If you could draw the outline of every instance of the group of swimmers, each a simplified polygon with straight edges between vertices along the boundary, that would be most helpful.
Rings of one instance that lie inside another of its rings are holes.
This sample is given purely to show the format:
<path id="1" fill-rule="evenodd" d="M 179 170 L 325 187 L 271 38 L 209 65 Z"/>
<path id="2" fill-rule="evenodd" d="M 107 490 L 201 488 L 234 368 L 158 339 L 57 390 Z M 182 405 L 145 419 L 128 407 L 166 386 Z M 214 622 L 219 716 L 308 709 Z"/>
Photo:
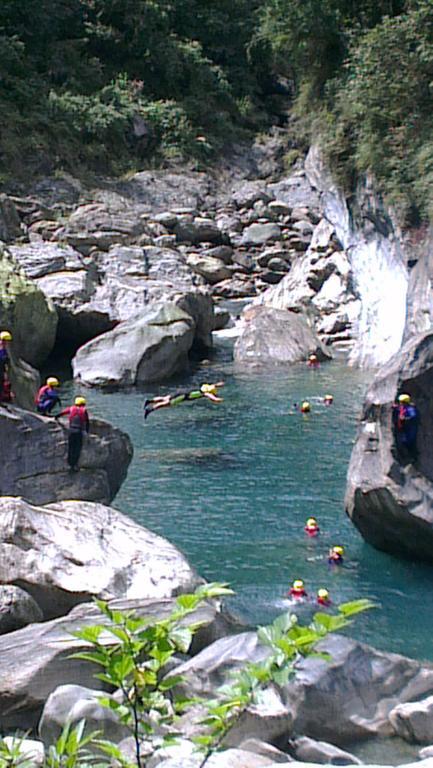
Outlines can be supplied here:
<path id="1" fill-rule="evenodd" d="M 68 415 L 68 450 L 67 461 L 72 472 L 79 471 L 79 459 L 81 454 L 84 433 L 89 432 L 90 424 L 89 417 L 86 407 L 86 399 L 82 396 L 76 396 L 73 405 L 67 407 L 54 415 L 53 411 L 56 406 L 61 408 L 61 400 L 59 394 L 60 382 L 55 376 L 49 376 L 44 385 L 40 387 L 35 398 L 35 406 L 38 413 L 44 416 L 58 418 Z M 10 376 L 10 369 L 11 363 L 9 351 L 9 345 L 12 341 L 12 336 L 9 330 L 2 330 L 0 334 L 0 403 L 4 404 L 13 402 L 14 394 L 11 389 Z"/>
<path id="2" fill-rule="evenodd" d="M 308 600 L 309 598 L 303 579 L 296 579 L 286 594 L 286 596 L 294 600 Z M 344 547 L 340 545 L 333 545 L 328 552 L 328 565 L 332 567 L 338 566 L 342 566 L 344 562 Z M 315 517 L 311 517 L 307 519 L 304 529 L 306 535 L 310 538 L 315 538 L 319 536 L 320 532 L 320 527 Z M 324 586 L 317 590 L 316 599 L 317 604 L 325 607 L 331 605 L 332 601 L 329 592 Z"/>

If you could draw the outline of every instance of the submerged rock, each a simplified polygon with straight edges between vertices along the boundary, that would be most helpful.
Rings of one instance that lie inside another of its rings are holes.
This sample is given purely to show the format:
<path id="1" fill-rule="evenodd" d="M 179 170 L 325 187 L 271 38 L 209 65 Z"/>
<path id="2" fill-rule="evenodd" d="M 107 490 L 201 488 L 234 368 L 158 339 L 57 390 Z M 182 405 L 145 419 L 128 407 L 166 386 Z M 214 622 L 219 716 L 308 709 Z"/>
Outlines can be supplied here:
<path id="1" fill-rule="evenodd" d="M 361 420 L 349 467 L 346 500 L 346 508 L 348 515 L 366 540 L 379 549 L 395 554 L 401 554 L 433 562 L 433 462 L 431 444 L 433 425 L 431 398 L 433 379 L 433 332 L 415 337 L 379 371 L 366 396 Z M 404 392 L 412 396 L 419 410 L 419 427 L 417 439 L 418 460 L 403 454 L 397 446 L 393 427 L 392 408 L 398 394 Z"/>
<path id="2" fill-rule="evenodd" d="M 44 506 L 33 506 L 19 498 L 3 497 L 0 501 L 0 583 L 20 584 L 34 599 L 47 619 L 62 615 L 78 603 L 86 602 L 95 597 L 110 599 L 117 597 L 130 598 L 161 598 L 196 586 L 200 581 L 181 553 L 169 542 L 144 528 L 110 507 L 83 501 L 66 501 Z"/>
<path id="3" fill-rule="evenodd" d="M 132 447 L 130 439 L 126 434 L 103 421 L 92 418 L 90 434 L 85 437 L 80 462 L 81 472 L 71 473 L 67 464 L 67 429 L 56 421 L 12 406 L 2 406 L 0 410 L 0 429 L 2 436 L 0 451 L 0 494 L 4 496 L 24 496 L 30 503 L 43 504 L 64 499 L 83 499 L 108 503 L 114 498 L 126 476 L 127 470 L 132 457 Z"/>
<path id="4" fill-rule="evenodd" d="M 293 363 L 308 359 L 308 354 L 315 353 L 319 360 L 331 359 L 332 355 L 324 346 L 303 315 L 297 313 L 269 308 L 259 305 L 245 309 L 242 317 L 244 324 L 240 337 L 236 341 L 234 349 L 234 357 L 236 361 L 259 363 Z"/>

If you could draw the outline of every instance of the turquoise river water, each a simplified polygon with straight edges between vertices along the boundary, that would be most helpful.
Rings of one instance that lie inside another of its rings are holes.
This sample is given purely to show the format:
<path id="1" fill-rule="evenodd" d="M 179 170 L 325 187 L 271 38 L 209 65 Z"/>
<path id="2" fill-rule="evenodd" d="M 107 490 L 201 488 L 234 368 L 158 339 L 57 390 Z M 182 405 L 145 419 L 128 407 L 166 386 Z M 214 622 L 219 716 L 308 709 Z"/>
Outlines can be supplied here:
<path id="1" fill-rule="evenodd" d="M 364 391 L 372 374 L 348 368 L 341 362 L 333 362 L 313 371 L 303 365 L 264 371 L 236 370 L 228 352 L 220 352 L 211 363 L 196 368 L 188 377 L 143 392 L 86 392 L 90 411 L 125 429 L 133 440 L 135 453 L 127 479 L 113 505 L 140 523 L 176 544 L 205 579 L 229 582 L 237 594 L 230 602 L 231 610 L 249 624 L 266 623 L 290 607 L 283 597 L 294 578 L 303 578 L 311 595 L 320 587 L 327 586 L 335 603 L 366 596 L 380 604 L 378 609 L 359 617 L 351 631 L 354 636 L 384 650 L 399 652 L 418 658 L 432 660 L 433 613 L 428 609 L 433 570 L 428 566 L 395 559 L 366 545 L 344 513 L 343 502 L 347 469 Z M 145 395 L 161 394 L 224 378 L 223 405 L 201 401 L 155 412 L 143 423 L 142 406 Z M 346 549 L 346 566 L 329 570 L 326 557 L 328 546 L 342 543 Z M 315 515 L 323 532 L 318 540 L 307 540 L 303 530 L 306 518 Z M 291 406 L 305 397 L 312 402 L 312 414 L 304 417 Z M 318 400 L 329 391 L 335 396 L 334 405 L 326 409 Z"/>

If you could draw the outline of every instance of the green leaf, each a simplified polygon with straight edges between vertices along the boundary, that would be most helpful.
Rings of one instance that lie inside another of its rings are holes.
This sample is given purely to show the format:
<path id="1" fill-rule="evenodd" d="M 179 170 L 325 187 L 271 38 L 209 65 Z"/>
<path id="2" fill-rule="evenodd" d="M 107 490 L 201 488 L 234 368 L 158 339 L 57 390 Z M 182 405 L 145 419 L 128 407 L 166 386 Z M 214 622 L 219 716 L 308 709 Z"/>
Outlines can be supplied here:
<path id="1" fill-rule="evenodd" d="M 346 617 L 358 614 L 358 613 L 373 609 L 378 607 L 376 604 L 368 599 L 358 599 L 360 600 L 353 601 L 346 603 L 340 604 L 338 607 L 339 612 L 341 613 Z"/>
<path id="2" fill-rule="evenodd" d="M 172 630 L 170 634 L 170 638 L 175 644 L 178 650 L 182 651 L 184 653 L 188 652 L 192 639 L 192 633 L 190 629 L 186 627 L 177 627 Z"/>

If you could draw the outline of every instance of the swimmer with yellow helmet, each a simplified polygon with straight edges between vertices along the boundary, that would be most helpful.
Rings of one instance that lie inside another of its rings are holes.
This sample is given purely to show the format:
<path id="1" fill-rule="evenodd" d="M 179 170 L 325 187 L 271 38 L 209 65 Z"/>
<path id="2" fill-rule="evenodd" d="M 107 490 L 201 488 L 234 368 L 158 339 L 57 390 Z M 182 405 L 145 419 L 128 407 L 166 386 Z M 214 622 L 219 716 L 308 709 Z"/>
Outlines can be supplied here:
<path id="1" fill-rule="evenodd" d="M 293 582 L 292 586 L 287 593 L 287 596 L 296 599 L 301 599 L 307 597 L 307 593 L 305 589 L 304 583 L 302 579 L 297 579 Z"/>
<path id="2" fill-rule="evenodd" d="M 330 606 L 332 602 L 330 598 L 329 591 L 325 588 L 319 588 L 317 592 L 317 596 L 316 601 L 319 605 L 326 607 L 326 606 Z"/>
<path id="3" fill-rule="evenodd" d="M 344 553 L 344 546 L 337 545 L 330 548 L 328 555 L 328 565 L 336 565 L 338 566 L 343 565 L 344 561 L 343 557 Z"/>
<path id="4" fill-rule="evenodd" d="M 311 517 L 307 519 L 304 529 L 305 533 L 311 538 L 316 537 L 320 534 L 320 529 L 317 521 L 315 517 Z"/>
<path id="5" fill-rule="evenodd" d="M 185 392 L 179 392 L 172 395 L 160 396 L 145 400 L 144 405 L 144 419 L 146 419 L 150 413 L 161 408 L 175 406 L 183 402 L 205 398 L 210 400 L 215 403 L 220 403 L 224 399 L 218 396 L 218 389 L 224 385 L 223 380 L 212 384 L 205 383 L 201 385 L 199 389 Z"/>
<path id="6" fill-rule="evenodd" d="M 8 348 L 9 343 L 12 341 L 12 337 L 11 333 L 7 330 L 0 331 L 0 390 L 7 375 L 10 363 L 9 353 Z"/>

